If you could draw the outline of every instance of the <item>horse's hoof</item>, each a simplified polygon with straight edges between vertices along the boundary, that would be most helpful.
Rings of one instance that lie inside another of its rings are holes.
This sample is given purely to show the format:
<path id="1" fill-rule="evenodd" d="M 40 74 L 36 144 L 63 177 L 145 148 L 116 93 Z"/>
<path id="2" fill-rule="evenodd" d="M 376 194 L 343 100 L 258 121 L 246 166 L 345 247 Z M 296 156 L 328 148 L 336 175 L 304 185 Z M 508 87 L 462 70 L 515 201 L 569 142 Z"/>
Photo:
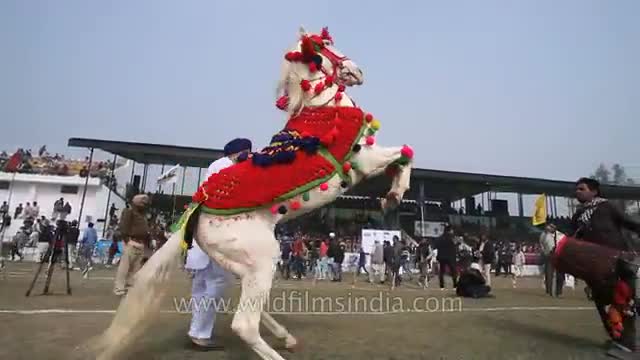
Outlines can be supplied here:
<path id="1" fill-rule="evenodd" d="M 286 341 L 285 344 L 285 350 L 291 353 L 300 352 L 302 349 L 302 345 L 300 341 L 296 339 L 294 339 L 292 344 L 286 344 Z"/>

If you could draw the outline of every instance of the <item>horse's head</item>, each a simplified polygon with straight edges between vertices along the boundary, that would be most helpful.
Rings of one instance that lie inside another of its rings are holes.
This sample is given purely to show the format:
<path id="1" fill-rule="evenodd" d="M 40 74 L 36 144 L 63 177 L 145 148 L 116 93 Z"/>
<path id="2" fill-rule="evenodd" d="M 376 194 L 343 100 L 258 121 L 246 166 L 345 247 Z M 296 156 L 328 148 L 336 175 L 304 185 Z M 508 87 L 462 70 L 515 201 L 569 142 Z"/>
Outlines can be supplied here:
<path id="1" fill-rule="evenodd" d="M 284 91 L 284 95 L 279 101 L 278 107 L 294 112 L 305 106 L 333 105 L 332 100 L 338 105 L 350 105 L 342 103 L 344 88 L 363 84 L 363 72 L 358 66 L 335 47 L 333 39 L 325 27 L 320 34 L 307 33 L 304 29 L 300 28 L 298 42 L 286 53 L 283 68 L 283 72 L 278 88 L 279 93 Z"/>

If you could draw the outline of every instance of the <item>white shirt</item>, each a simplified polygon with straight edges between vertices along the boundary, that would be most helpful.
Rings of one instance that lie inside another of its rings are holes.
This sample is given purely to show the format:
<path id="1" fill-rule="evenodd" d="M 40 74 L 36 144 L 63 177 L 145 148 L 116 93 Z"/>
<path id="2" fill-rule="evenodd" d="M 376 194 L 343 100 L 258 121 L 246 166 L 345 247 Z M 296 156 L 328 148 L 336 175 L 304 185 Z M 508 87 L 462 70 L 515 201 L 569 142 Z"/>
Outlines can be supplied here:
<path id="1" fill-rule="evenodd" d="M 188 250 L 185 266 L 186 269 L 197 270 L 201 270 L 207 267 L 211 260 L 208 254 L 203 251 L 198 245 L 196 241 L 192 241 L 192 248 Z M 215 161 L 208 167 L 207 174 L 207 179 L 213 174 L 218 172 L 223 169 L 233 165 L 233 161 L 227 157 L 223 157 Z"/>

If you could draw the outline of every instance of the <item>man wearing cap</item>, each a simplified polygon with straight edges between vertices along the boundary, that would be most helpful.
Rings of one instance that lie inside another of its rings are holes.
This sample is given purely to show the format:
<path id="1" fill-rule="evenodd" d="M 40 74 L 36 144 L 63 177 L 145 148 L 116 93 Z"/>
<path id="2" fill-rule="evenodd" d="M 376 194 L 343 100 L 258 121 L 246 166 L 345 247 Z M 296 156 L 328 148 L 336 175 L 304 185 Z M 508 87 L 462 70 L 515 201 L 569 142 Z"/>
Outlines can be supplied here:
<path id="1" fill-rule="evenodd" d="M 207 351 L 212 350 L 222 350 L 221 346 L 214 343 L 213 338 L 213 331 L 216 315 L 216 308 L 213 301 L 218 301 L 223 295 L 230 275 L 204 252 L 194 240 L 193 246 L 187 253 L 185 268 L 193 273 L 192 286 L 192 297 L 194 306 L 192 310 L 192 317 L 188 334 L 194 347 L 199 350 Z M 207 179 L 212 175 L 236 163 L 251 151 L 251 142 L 246 139 L 235 139 L 224 146 L 224 157 L 213 162 L 209 167 L 207 173 Z M 203 304 L 203 308 L 198 308 L 199 304 Z"/>
<path id="2" fill-rule="evenodd" d="M 149 228 L 146 217 L 146 209 L 150 202 L 149 196 L 144 194 L 139 194 L 134 196 L 131 202 L 131 207 L 123 210 L 119 227 L 119 231 L 125 244 L 116 275 L 114 293 L 120 296 L 126 294 L 128 288 L 131 284 L 133 275 L 142 267 L 145 247 L 150 247 L 150 237 Z"/>

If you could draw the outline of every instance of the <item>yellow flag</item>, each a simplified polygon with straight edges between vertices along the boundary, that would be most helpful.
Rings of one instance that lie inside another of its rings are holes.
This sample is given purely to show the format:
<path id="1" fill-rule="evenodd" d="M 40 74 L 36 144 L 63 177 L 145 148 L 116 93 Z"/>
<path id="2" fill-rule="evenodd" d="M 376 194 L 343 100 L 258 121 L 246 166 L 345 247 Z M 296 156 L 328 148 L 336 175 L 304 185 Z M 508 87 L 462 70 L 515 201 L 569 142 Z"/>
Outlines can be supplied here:
<path id="1" fill-rule="evenodd" d="M 532 225 L 537 226 L 546 223 L 547 213 L 546 198 L 546 194 L 542 194 L 535 200 L 535 209 L 534 214 L 532 218 Z"/>

